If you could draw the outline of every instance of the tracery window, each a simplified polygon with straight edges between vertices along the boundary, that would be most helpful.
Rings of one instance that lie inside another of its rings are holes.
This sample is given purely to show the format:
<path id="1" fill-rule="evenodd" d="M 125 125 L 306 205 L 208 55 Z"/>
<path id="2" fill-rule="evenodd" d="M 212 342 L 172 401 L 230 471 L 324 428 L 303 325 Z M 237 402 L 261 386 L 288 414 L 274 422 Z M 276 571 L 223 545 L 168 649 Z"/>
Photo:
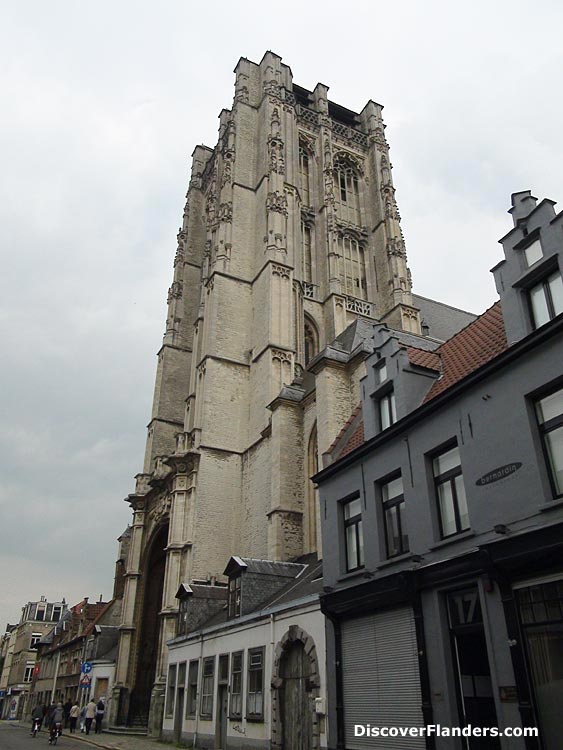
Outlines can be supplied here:
<path id="1" fill-rule="evenodd" d="M 341 261 L 340 277 L 342 285 L 342 289 L 345 294 L 362 299 L 367 299 L 367 286 L 366 275 L 365 254 L 364 249 L 356 238 L 349 236 L 338 236 L 338 248 Z"/>
<path id="2" fill-rule="evenodd" d="M 318 352 L 318 336 L 312 324 L 306 321 L 304 326 L 304 330 L 305 366 L 315 357 Z"/>
<path id="3" fill-rule="evenodd" d="M 303 282 L 312 283 L 312 232 L 311 227 L 302 221 L 301 224 L 302 252 L 302 262 Z"/>
<path id="4" fill-rule="evenodd" d="M 311 206 L 311 194 L 310 185 L 311 181 L 310 168 L 310 158 L 306 149 L 302 145 L 299 148 L 299 183 L 300 193 L 303 205 L 307 206 Z"/>
<path id="5" fill-rule="evenodd" d="M 361 226 L 361 218 L 358 175 L 353 166 L 343 159 L 335 162 L 334 174 L 335 196 L 336 214 L 342 220 L 348 222 L 357 226 Z"/>

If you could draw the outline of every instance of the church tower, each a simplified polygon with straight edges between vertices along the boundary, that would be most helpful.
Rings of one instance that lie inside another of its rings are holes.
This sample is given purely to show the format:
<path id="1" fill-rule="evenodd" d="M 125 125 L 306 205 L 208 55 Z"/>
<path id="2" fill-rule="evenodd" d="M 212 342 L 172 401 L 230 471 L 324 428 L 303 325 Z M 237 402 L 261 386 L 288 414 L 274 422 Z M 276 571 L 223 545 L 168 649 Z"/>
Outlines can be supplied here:
<path id="1" fill-rule="evenodd" d="M 244 58 L 237 63 L 233 108 L 221 111 L 217 146 L 195 148 L 186 205 L 178 237 L 163 345 L 159 353 L 152 416 L 149 424 L 144 468 L 129 499 L 133 512 L 115 690 L 110 719 L 113 723 L 144 722 L 158 726 L 167 640 L 174 637 L 178 612 L 175 594 L 182 583 L 219 581 L 230 555 L 286 560 L 320 550 L 317 496 L 309 478 L 359 401 L 368 322 L 381 321 L 393 328 L 420 334 L 420 319 L 413 300 L 380 105 L 370 100 L 359 115 L 328 100 L 328 88 L 319 83 L 312 92 L 293 84 L 291 69 L 269 51 L 258 65 Z"/>

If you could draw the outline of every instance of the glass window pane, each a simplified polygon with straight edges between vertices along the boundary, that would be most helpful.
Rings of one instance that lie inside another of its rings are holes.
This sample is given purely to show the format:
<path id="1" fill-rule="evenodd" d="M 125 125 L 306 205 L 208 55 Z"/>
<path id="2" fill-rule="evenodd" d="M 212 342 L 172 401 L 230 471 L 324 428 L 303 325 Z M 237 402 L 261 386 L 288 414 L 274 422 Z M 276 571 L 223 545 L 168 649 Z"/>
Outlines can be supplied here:
<path id="1" fill-rule="evenodd" d="M 549 277 L 548 281 L 555 315 L 557 315 L 563 312 L 563 281 L 560 273 L 558 272 Z"/>
<path id="2" fill-rule="evenodd" d="M 346 528 L 346 559 L 347 569 L 350 570 L 357 567 L 358 553 L 356 541 L 356 526 L 354 524 Z"/>
<path id="3" fill-rule="evenodd" d="M 384 364 L 377 369 L 378 380 L 380 384 L 381 383 L 384 382 L 387 378 L 387 369 L 385 364 Z"/>
<path id="4" fill-rule="evenodd" d="M 563 389 L 560 390 L 541 399 L 538 403 L 538 415 L 541 423 L 546 422 L 558 416 L 563 415 Z"/>
<path id="5" fill-rule="evenodd" d="M 457 446 L 436 457 L 433 462 L 433 466 L 434 476 L 439 476 L 450 470 L 459 466 L 460 462 L 459 448 Z"/>
<path id="6" fill-rule="evenodd" d="M 532 265 L 543 257 L 543 255 L 540 241 L 536 239 L 536 241 L 526 248 L 524 252 L 526 260 L 528 266 Z"/>
<path id="7" fill-rule="evenodd" d="M 391 500 L 392 499 L 403 494 L 403 487 L 402 478 L 400 476 L 382 486 L 382 495 L 383 501 Z"/>
<path id="8" fill-rule="evenodd" d="M 460 530 L 464 530 L 470 527 L 465 489 L 463 479 L 462 475 L 455 477 L 455 484 L 457 499 L 459 518 L 460 516 Z"/>
<path id="9" fill-rule="evenodd" d="M 389 396 L 385 396 L 380 399 L 379 404 L 380 418 L 381 430 L 387 429 L 391 423 L 390 407 L 389 400 Z"/>
<path id="10" fill-rule="evenodd" d="M 344 504 L 344 518 L 349 519 L 361 514 L 361 507 L 360 498 L 357 498 Z"/>
<path id="11" fill-rule="evenodd" d="M 552 474 L 557 494 L 563 494 L 563 427 L 561 427 L 546 434 L 546 443 L 548 450 Z"/>
<path id="12" fill-rule="evenodd" d="M 388 553 L 389 556 L 396 555 L 400 550 L 399 528 L 398 521 L 398 510 L 399 506 L 394 506 L 387 509 L 385 513 L 386 529 Z"/>
<path id="13" fill-rule="evenodd" d="M 359 546 L 358 553 L 358 564 L 360 567 L 364 565 L 364 556 L 363 533 L 363 524 L 361 520 L 357 523 L 358 539 Z"/>
<path id="14" fill-rule="evenodd" d="M 530 298 L 532 309 L 535 328 L 547 323 L 550 319 L 543 282 L 530 290 Z"/>
<path id="15" fill-rule="evenodd" d="M 457 532 L 455 519 L 452 488 L 449 481 L 442 484 L 438 485 L 438 490 L 439 506 L 443 536 L 448 536 Z"/>

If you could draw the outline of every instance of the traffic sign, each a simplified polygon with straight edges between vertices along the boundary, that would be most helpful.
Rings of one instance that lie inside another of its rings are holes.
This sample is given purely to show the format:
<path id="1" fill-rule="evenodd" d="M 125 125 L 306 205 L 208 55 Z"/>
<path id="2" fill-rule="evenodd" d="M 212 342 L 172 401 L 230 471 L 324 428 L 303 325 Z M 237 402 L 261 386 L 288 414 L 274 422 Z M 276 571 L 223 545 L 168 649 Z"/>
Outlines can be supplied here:
<path id="1" fill-rule="evenodd" d="M 81 673 L 83 674 L 87 674 L 91 672 L 92 670 L 92 663 L 86 661 L 81 664 Z"/>
<path id="2" fill-rule="evenodd" d="M 92 680 L 92 679 L 89 675 L 85 674 L 83 674 L 80 678 L 80 679 L 79 683 L 81 688 L 86 689 L 90 687 Z"/>

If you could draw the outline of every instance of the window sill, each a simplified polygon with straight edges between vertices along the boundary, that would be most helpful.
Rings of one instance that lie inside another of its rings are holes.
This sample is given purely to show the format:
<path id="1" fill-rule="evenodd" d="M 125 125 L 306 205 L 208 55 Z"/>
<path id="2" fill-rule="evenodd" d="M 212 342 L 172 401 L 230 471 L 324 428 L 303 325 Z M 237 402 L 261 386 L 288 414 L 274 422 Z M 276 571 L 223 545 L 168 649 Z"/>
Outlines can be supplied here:
<path id="1" fill-rule="evenodd" d="M 473 530 L 469 529 L 458 534 L 450 536 L 437 542 L 429 547 L 430 550 L 438 549 L 464 539 L 470 538 L 475 536 L 475 532 Z"/>
<path id="2" fill-rule="evenodd" d="M 262 716 L 246 716 L 246 720 L 247 722 L 260 723 L 264 723 L 264 717 Z"/>
<path id="3" fill-rule="evenodd" d="M 540 512 L 547 512 L 558 508 L 563 507 L 563 497 L 559 497 L 554 500 L 545 503 L 538 507 Z"/>
<path id="4" fill-rule="evenodd" d="M 342 575 L 338 578 L 338 582 L 356 578 L 359 577 L 369 577 L 370 575 L 368 571 L 367 572 L 365 567 L 360 569 L 352 571 Z"/>
<path id="5" fill-rule="evenodd" d="M 411 560 L 415 556 L 413 552 L 410 551 L 405 553 L 388 558 L 377 565 L 377 569 L 385 568 L 395 563 Z"/>

